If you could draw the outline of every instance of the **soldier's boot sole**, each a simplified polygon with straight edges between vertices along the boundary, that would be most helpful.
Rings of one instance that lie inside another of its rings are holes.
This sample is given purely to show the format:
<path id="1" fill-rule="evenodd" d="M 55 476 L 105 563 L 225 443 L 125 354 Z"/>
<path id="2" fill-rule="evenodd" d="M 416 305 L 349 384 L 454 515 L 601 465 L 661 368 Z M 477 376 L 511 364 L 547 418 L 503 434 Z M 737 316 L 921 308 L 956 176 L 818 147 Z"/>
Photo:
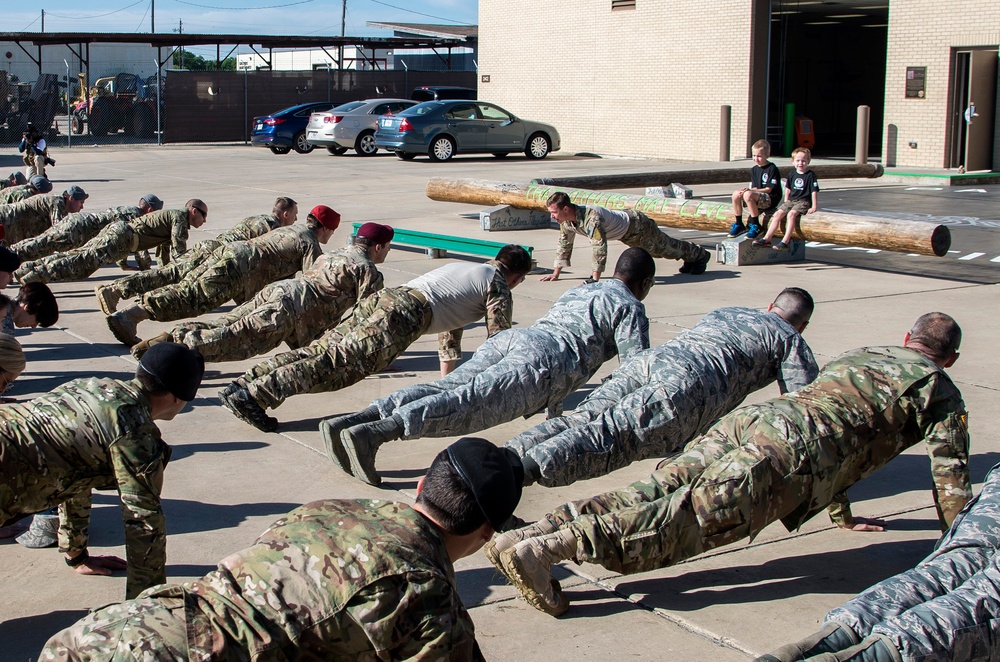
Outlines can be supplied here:
<path id="1" fill-rule="evenodd" d="M 147 351 L 154 345 L 166 342 L 172 342 L 172 336 L 166 331 L 151 338 L 138 342 L 136 345 L 132 346 L 130 351 L 134 358 L 140 360 Z"/>
<path id="2" fill-rule="evenodd" d="M 351 472 L 350 460 L 341 438 L 341 432 L 351 427 L 365 423 L 377 421 L 381 415 L 376 407 L 368 407 L 363 411 L 323 420 L 318 425 L 323 438 L 327 455 L 336 466 L 347 474 Z"/>
<path id="3" fill-rule="evenodd" d="M 268 416 L 265 411 L 252 397 L 245 389 L 239 388 L 228 394 L 225 388 L 218 394 L 223 405 L 241 420 L 264 432 L 273 432 L 277 430 L 278 422 L 276 418 Z"/>
<path id="4" fill-rule="evenodd" d="M 100 285 L 95 288 L 95 295 L 98 301 L 100 307 L 104 314 L 109 316 L 115 314 L 117 310 L 117 304 L 121 299 L 121 295 L 113 285 Z"/>
<path id="5" fill-rule="evenodd" d="M 117 340 L 130 348 L 141 341 L 136 334 L 136 325 L 127 323 L 117 312 L 105 318 L 109 329 Z"/>
<path id="6" fill-rule="evenodd" d="M 570 603 L 563 593 L 559 582 L 551 577 L 551 568 L 554 557 L 549 554 L 542 539 L 534 538 L 524 541 L 500 554 L 498 567 L 529 604 L 540 611 L 557 617 L 567 613 Z"/>
<path id="7" fill-rule="evenodd" d="M 518 543 L 529 538 L 545 535 L 556 531 L 557 527 L 550 522 L 546 517 L 534 523 L 520 528 L 496 534 L 493 538 L 484 545 L 483 550 L 488 559 L 498 568 L 500 563 L 499 558 L 501 553 L 513 547 Z"/>

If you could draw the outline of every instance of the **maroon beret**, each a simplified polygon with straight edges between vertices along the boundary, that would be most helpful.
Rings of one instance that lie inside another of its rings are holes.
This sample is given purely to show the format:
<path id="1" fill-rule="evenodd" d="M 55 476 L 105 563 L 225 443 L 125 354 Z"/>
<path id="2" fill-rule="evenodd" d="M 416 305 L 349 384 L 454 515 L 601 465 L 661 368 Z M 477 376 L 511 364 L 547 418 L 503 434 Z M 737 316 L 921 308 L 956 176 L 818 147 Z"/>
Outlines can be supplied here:
<path id="1" fill-rule="evenodd" d="M 394 231 L 391 226 L 372 222 L 366 222 L 357 230 L 357 236 L 367 238 L 372 244 L 381 245 L 390 243 L 394 236 Z"/>

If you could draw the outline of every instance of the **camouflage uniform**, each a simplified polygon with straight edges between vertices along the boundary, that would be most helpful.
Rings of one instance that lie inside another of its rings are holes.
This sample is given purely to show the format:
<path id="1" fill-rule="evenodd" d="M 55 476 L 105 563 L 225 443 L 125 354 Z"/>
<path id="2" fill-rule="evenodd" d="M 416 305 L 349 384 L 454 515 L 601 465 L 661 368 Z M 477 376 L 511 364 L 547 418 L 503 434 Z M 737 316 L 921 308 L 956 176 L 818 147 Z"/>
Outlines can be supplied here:
<path id="1" fill-rule="evenodd" d="M 664 258 L 682 260 L 686 262 L 697 262 L 709 259 L 710 255 L 708 251 L 693 243 L 674 239 L 661 230 L 656 223 L 640 212 L 633 210 L 622 210 L 628 215 L 629 223 L 624 235 L 620 237 L 620 241 L 630 247 L 643 247 L 655 258 Z M 560 234 L 555 267 L 562 268 L 570 266 L 571 258 L 575 236 L 578 234 L 590 238 L 593 252 L 593 271 L 603 273 L 606 269 L 608 245 L 604 219 L 600 216 L 599 207 L 578 205 L 575 223 L 560 223 Z"/>
<path id="2" fill-rule="evenodd" d="M 778 380 L 783 393 L 801 388 L 815 379 L 818 369 L 812 352 L 798 331 L 776 314 L 743 307 L 727 307 L 710 312 L 699 323 L 667 343 L 637 355 L 625 363 L 585 399 L 575 411 L 563 417 L 549 419 L 506 443 L 538 474 L 533 477 L 545 486 L 568 485 L 575 481 L 604 475 L 641 459 L 667 456 L 706 431 L 716 420 L 738 406 L 748 394 Z"/>
<path id="3" fill-rule="evenodd" d="M 558 414 L 562 409 L 562 400 L 588 380 L 604 362 L 617 354 L 624 360 L 649 346 L 648 322 L 643 305 L 619 279 L 606 280 L 570 289 L 553 306 L 548 313 L 529 328 L 507 330 L 488 339 L 467 362 L 439 381 L 407 387 L 374 402 L 384 419 L 392 415 L 403 423 L 403 439 L 470 434 L 545 409 Z"/>
<path id="4" fill-rule="evenodd" d="M 423 334 L 433 330 L 433 316 L 426 296 L 418 289 L 407 285 L 383 290 L 358 302 L 351 317 L 308 346 L 275 356 L 251 368 L 240 379 L 258 404 L 265 408 L 275 408 L 291 395 L 339 390 L 385 368 Z M 502 269 L 490 267 L 495 270 L 480 305 L 455 310 L 463 327 L 485 317 L 488 335 L 492 336 L 511 327 L 512 297 Z M 443 362 L 461 356 L 461 327 L 439 334 L 440 357 Z M 458 273 L 482 269 L 485 265 L 456 264 L 437 269 Z"/>
<path id="5" fill-rule="evenodd" d="M 328 329 L 337 324 L 344 313 L 359 301 L 382 289 L 383 279 L 363 246 L 349 246 L 324 255 L 298 278 L 280 281 L 267 286 L 252 299 L 216 320 L 183 324 L 171 330 L 172 340 L 196 350 L 209 362 L 244 360 L 274 349 L 284 342 L 292 349 L 306 346 Z"/>
<path id="6" fill-rule="evenodd" d="M 179 283 L 151 291 L 141 296 L 141 305 L 156 321 L 170 321 L 205 314 L 232 299 L 239 303 L 249 300 L 266 285 L 309 268 L 322 253 L 315 228 L 303 224 L 279 228 L 251 240 L 229 243 L 218 248 L 200 265 L 188 272 Z"/>
<path id="7" fill-rule="evenodd" d="M 127 222 L 123 221 L 112 222 L 80 248 L 65 252 L 53 254 L 35 261 L 23 263 L 15 273 L 15 277 L 20 278 L 33 271 L 33 278 L 42 282 L 76 280 L 87 278 L 103 265 L 116 263 L 131 252 L 142 251 L 162 245 L 167 249 L 165 257 L 169 259 L 171 247 L 175 257 L 185 253 L 189 228 L 188 213 L 186 209 L 153 211 Z"/>
<path id="8" fill-rule="evenodd" d="M 153 587 L 134 600 L 98 610 L 50 639 L 40 656 L 41 661 L 85 659 L 228 660 L 453 660 L 457 662 L 483 659 L 475 638 L 474 625 L 459 596 L 454 569 L 441 534 L 432 522 L 406 504 L 382 500 L 330 500 L 313 502 L 296 509 L 270 527 L 252 547 L 225 558 L 215 570 L 196 582 Z"/>
<path id="9" fill-rule="evenodd" d="M 105 227 L 115 221 L 127 222 L 139 217 L 143 213 L 138 206 L 119 206 L 96 213 L 81 212 L 68 215 L 37 236 L 20 241 L 11 247 L 22 261 L 32 261 L 54 253 L 67 251 L 81 246 L 94 237 Z"/>
<path id="10" fill-rule="evenodd" d="M 258 237 L 280 226 L 279 220 L 272 214 L 264 214 L 246 218 L 230 229 L 213 238 L 204 240 L 196 244 L 182 256 L 165 265 L 161 264 L 157 269 L 138 272 L 118 279 L 112 284 L 121 294 L 122 298 L 131 298 L 171 284 L 178 283 L 187 274 L 203 263 L 218 248 L 232 241 L 244 241 Z"/>
<path id="11" fill-rule="evenodd" d="M 23 201 L 35 195 L 35 191 L 33 187 L 28 184 L 23 185 L 17 185 L 4 188 L 0 193 L 0 205 L 8 205 Z"/>
<path id="12" fill-rule="evenodd" d="M 576 560 L 596 563 L 626 575 L 669 566 L 700 553 L 756 534 L 778 519 L 791 531 L 828 506 L 832 520 L 848 526 L 852 520 L 846 489 L 922 439 L 927 446 L 935 488 L 934 500 L 942 526 L 947 527 L 972 495 L 967 463 L 969 441 L 965 409 L 960 392 L 943 370 L 917 352 L 899 347 L 873 347 L 851 351 L 828 364 L 813 383 L 792 393 L 730 413 L 676 457 L 664 461 L 651 477 L 621 490 L 564 505 L 548 516 L 551 521 L 572 531 L 578 540 Z"/>
<path id="13" fill-rule="evenodd" d="M 165 580 L 165 523 L 160 501 L 163 472 L 170 453 L 151 417 L 150 403 L 137 382 L 91 378 L 71 381 L 29 402 L 0 407 L 0 526 L 60 504 L 59 548 L 63 552 L 82 552 L 87 546 L 92 489 L 118 489 L 125 525 L 126 551 L 128 561 L 127 598 Z"/>
<path id="14" fill-rule="evenodd" d="M 51 194 L 47 195 L 35 195 L 17 203 L 0 207 L 0 223 L 5 231 L 4 242 L 9 246 L 27 238 L 35 236 L 43 232 L 68 214 L 64 197 L 60 194 Z"/>

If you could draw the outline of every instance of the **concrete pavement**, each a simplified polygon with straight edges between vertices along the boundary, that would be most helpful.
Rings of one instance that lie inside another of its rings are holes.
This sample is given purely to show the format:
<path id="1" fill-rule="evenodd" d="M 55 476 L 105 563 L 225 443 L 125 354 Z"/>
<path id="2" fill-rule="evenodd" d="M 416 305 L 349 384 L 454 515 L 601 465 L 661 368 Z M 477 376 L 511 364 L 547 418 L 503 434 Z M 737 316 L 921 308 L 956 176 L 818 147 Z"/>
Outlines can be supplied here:
<path id="1" fill-rule="evenodd" d="M 773 525 L 751 543 L 743 542 L 662 571 L 622 578 L 597 566 L 563 566 L 557 571 L 574 605 L 567 616 L 556 620 L 527 606 L 480 553 L 458 563 L 459 582 L 487 658 L 535 660 L 676 659 L 743 660 L 813 631 L 826 612 L 871 584 L 913 565 L 929 552 L 939 533 L 931 499 L 929 465 L 923 448 L 917 446 L 850 491 L 857 515 L 888 518 L 891 529 L 879 535 L 837 531 L 822 514 L 793 534 Z M 268 211 L 278 194 L 298 199 L 301 217 L 315 204 L 328 204 L 342 213 L 344 224 L 327 249 L 345 242 L 350 222 L 374 220 L 405 228 L 533 245 L 539 265 L 551 266 L 558 236 L 554 230 L 484 233 L 479 230 L 478 207 L 429 201 L 422 192 L 428 177 L 473 177 L 524 183 L 535 177 L 691 167 L 685 164 L 554 156 L 544 161 L 461 157 L 447 163 L 403 162 L 390 155 L 332 157 L 324 151 L 280 156 L 251 147 L 224 145 L 125 149 L 87 148 L 60 150 L 58 168 L 51 171 L 57 191 L 75 182 L 91 193 L 87 210 L 132 203 L 153 191 L 172 209 L 197 196 L 209 203 L 208 224 L 191 234 L 191 242 L 211 236 L 246 216 Z M 169 532 L 167 577 L 175 583 L 200 576 L 227 554 L 248 546 L 269 523 L 303 502 L 323 498 L 374 497 L 412 499 L 418 477 L 449 438 L 390 443 L 378 455 L 384 489 L 371 488 L 338 471 L 325 458 L 317 425 L 323 417 L 356 410 L 402 386 L 437 378 L 436 339 L 427 336 L 416 343 L 394 367 L 340 392 L 294 397 L 274 412 L 282 424 L 277 434 L 264 434 L 239 421 L 220 405 L 215 393 L 254 362 L 211 364 L 202 388 L 189 409 L 160 428 L 175 450 L 162 490 Z M 990 433 L 1000 420 L 995 404 L 1000 386 L 1000 366 L 989 329 L 995 316 L 998 286 L 815 262 L 735 268 L 712 264 L 704 277 L 679 276 L 676 262 L 658 261 L 657 284 L 646 302 L 653 345 L 667 341 L 715 307 L 731 305 L 765 306 L 782 287 L 794 285 L 809 289 L 819 305 L 806 336 L 821 363 L 857 346 L 899 343 L 916 316 L 935 309 L 953 314 L 965 330 L 961 360 L 950 370 L 968 403 L 973 441 L 972 473 L 977 483 L 1000 458 L 1000 444 Z M 55 550 L 32 550 L 0 540 L 0 659 L 33 660 L 47 637 L 95 607 L 123 599 L 125 577 L 93 578 L 70 573 Z M 129 376 L 136 363 L 108 331 L 92 291 L 122 273 L 107 266 L 86 282 L 52 284 L 63 310 L 57 327 L 21 334 L 29 366 L 10 394 L 25 400 L 72 378 L 95 375 Z M 589 276 L 589 247 L 578 240 L 574 266 L 556 283 L 540 283 L 534 274 L 514 292 L 516 324 L 531 325 L 565 291 Z M 531 520 L 567 499 L 586 497 L 648 475 L 655 461 L 634 464 L 609 476 L 557 489 L 527 488 L 518 515 Z M 124 555 L 121 519 L 115 493 L 98 493 L 91 528 L 92 552 Z M 394 249 L 382 270 L 390 287 L 444 264 L 415 252 Z M 481 435 L 499 444 L 542 419 L 538 416 L 485 430 Z M 485 337 L 480 324 L 464 334 L 467 357 Z M 144 322 L 139 335 L 151 336 L 170 325 Z M 0 173 L 18 166 L 12 157 L 0 157 Z M 600 371 L 587 389 L 618 365 L 614 360 Z M 774 386 L 750 397 L 759 400 L 778 394 Z M 568 399 L 567 410 L 584 396 L 580 392 Z M 612 245 L 611 264 L 624 247 Z M 708 246 L 715 238 L 698 236 Z"/>

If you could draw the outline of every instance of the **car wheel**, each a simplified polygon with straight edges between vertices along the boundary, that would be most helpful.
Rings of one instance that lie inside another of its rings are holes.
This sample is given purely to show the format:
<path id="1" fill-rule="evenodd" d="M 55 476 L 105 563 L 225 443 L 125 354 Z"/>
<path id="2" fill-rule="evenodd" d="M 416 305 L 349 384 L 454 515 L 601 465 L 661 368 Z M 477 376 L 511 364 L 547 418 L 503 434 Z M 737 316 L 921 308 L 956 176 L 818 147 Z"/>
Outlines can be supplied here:
<path id="1" fill-rule="evenodd" d="M 454 156 L 455 150 L 455 145 L 452 139 L 446 136 L 442 136 L 433 140 L 429 148 L 428 153 L 429 157 L 434 161 L 440 162 L 449 160 Z"/>
<path id="2" fill-rule="evenodd" d="M 397 151 L 396 156 L 400 159 L 406 161 L 411 161 L 416 157 L 416 153 L 412 153 Z"/>
<path id="3" fill-rule="evenodd" d="M 375 143 L 374 131 L 365 131 L 358 136 L 355 143 L 355 151 L 362 156 L 371 156 L 377 154 L 378 148 Z"/>
<path id="4" fill-rule="evenodd" d="M 551 149 L 549 139 L 545 134 L 537 133 L 532 135 L 529 139 L 525 152 L 526 157 L 530 159 L 542 159 L 546 157 Z"/>
<path id="5" fill-rule="evenodd" d="M 80 135 L 84 133 L 84 125 L 86 118 L 82 112 L 76 112 L 72 115 L 71 122 L 71 127 L 73 134 Z"/>
<path id="6" fill-rule="evenodd" d="M 339 156 L 345 154 L 349 149 L 344 147 L 338 146 L 329 146 L 325 149 L 332 155 Z"/>
<path id="7" fill-rule="evenodd" d="M 286 146 L 270 146 L 269 148 L 272 153 L 279 155 L 288 154 L 291 150 L 291 148 Z"/>
<path id="8" fill-rule="evenodd" d="M 495 152 L 494 151 L 493 156 L 497 158 L 503 158 L 507 157 L 509 153 L 507 152 Z"/>
<path id="9" fill-rule="evenodd" d="M 292 148 L 298 153 L 303 154 L 307 154 L 314 150 L 315 146 L 308 142 L 304 131 L 299 131 L 293 138 L 293 143 Z"/>

